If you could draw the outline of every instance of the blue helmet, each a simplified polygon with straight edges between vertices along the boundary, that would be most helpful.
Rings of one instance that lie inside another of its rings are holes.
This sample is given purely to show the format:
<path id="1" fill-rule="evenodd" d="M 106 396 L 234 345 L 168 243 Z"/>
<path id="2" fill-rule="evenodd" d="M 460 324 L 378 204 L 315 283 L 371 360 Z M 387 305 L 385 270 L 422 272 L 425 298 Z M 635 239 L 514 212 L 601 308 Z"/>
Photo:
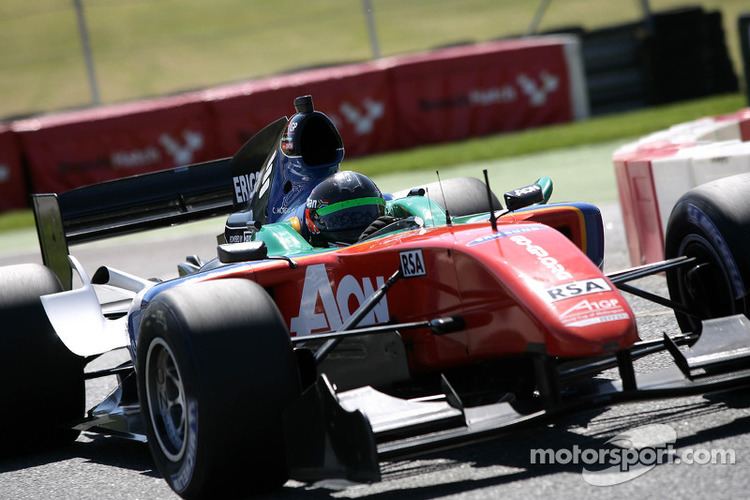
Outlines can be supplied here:
<path id="1" fill-rule="evenodd" d="M 370 224 L 385 213 L 385 202 L 381 192 L 374 182 L 366 176 L 357 172 L 341 171 L 320 182 L 311 192 L 306 204 L 304 215 L 305 226 L 310 236 L 311 243 L 318 245 L 342 243 L 346 244 L 355 243 Z"/>

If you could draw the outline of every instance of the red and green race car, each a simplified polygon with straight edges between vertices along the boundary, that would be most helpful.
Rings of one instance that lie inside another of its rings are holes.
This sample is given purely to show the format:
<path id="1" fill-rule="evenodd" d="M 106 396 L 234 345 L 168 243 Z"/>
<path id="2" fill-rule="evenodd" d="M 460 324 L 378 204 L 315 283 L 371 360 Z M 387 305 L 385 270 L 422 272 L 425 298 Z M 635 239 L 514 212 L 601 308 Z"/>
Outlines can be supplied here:
<path id="1" fill-rule="evenodd" d="M 109 182 L 64 193 L 35 195 L 33 201 L 44 264 L 0 267 L 0 362 L 4 392 L 17 410 L 0 415 L 0 433 L 9 453 L 22 453 L 31 444 L 63 444 L 84 431 L 148 442 L 157 467 L 174 491 L 185 498 L 269 491 L 291 478 L 308 481 L 337 477 L 366 482 L 380 479 L 379 462 L 498 437 L 567 412 L 642 399 L 698 394 L 750 384 L 750 325 L 745 315 L 750 269 L 750 175 L 740 175 L 703 185 L 686 194 L 675 207 L 667 232 L 667 260 L 614 273 L 603 274 L 604 236 L 599 209 L 588 203 L 548 203 L 553 186 L 548 178 L 504 194 L 502 205 L 486 181 L 466 177 L 412 187 L 386 196 L 386 212 L 395 220 L 352 245 L 313 247 L 291 216 L 269 220 L 270 189 L 241 190 L 237 177 L 277 185 L 281 146 L 290 130 L 284 117 L 257 134 L 232 158 Z M 179 266 L 181 276 L 165 281 L 145 279 L 105 266 L 90 276 L 69 251 L 74 244 L 229 213 L 214 259 L 206 263 L 193 256 Z M 622 291 L 674 309 L 682 330 L 655 341 L 639 341 L 635 317 Z M 116 374 L 118 388 L 102 402 L 84 412 L 84 380 Z M 632 360 L 665 350 L 672 354 L 675 365 L 657 373 L 636 374 Z M 93 372 L 83 370 L 90 361 L 115 349 L 129 349 L 132 362 Z M 656 296 L 631 284 L 637 279 L 666 271 L 671 297 Z M 339 146 L 312 125 L 307 130 L 307 143 Z M 119 290 L 125 299 L 101 300 L 100 288 Z M 617 367 L 619 380 L 604 379 L 596 375 Z M 34 438 L 16 431 L 19 425 L 36 429 Z"/>

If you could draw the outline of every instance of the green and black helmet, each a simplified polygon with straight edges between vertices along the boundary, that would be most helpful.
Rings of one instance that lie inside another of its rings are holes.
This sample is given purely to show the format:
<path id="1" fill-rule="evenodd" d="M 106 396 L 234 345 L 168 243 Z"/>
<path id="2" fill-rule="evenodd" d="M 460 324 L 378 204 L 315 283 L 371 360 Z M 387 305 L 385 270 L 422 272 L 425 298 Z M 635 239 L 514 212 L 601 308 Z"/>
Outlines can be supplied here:
<path id="1" fill-rule="evenodd" d="M 381 192 L 374 182 L 362 174 L 350 171 L 341 171 L 320 182 L 311 192 L 307 200 L 305 212 L 305 225 L 313 245 L 323 245 L 329 243 L 354 243 L 368 226 L 385 212 L 385 202 Z"/>

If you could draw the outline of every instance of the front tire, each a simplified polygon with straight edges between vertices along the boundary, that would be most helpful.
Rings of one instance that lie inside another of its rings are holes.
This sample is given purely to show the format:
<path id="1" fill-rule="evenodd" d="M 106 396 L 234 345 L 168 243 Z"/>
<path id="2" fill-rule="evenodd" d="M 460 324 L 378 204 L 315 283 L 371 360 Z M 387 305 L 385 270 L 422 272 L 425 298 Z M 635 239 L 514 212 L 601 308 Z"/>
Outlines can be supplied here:
<path id="1" fill-rule="evenodd" d="M 665 259 L 681 256 L 695 257 L 696 263 L 685 267 L 667 271 L 667 282 L 671 299 L 683 305 L 696 316 L 675 312 L 678 323 L 683 331 L 701 332 L 701 320 L 736 314 L 748 314 L 747 290 L 750 283 L 750 174 L 742 174 L 716 180 L 702 185 L 689 191 L 679 199 L 670 216 L 665 240 Z"/>
<path id="2" fill-rule="evenodd" d="M 298 370 L 285 324 L 273 301 L 261 287 L 247 280 L 227 279 L 178 286 L 159 295 L 146 309 L 138 341 L 137 356 L 138 389 L 151 452 L 158 468 L 174 491 L 186 498 L 265 492 L 281 486 L 287 479 L 281 418 L 283 409 L 300 394 Z"/>

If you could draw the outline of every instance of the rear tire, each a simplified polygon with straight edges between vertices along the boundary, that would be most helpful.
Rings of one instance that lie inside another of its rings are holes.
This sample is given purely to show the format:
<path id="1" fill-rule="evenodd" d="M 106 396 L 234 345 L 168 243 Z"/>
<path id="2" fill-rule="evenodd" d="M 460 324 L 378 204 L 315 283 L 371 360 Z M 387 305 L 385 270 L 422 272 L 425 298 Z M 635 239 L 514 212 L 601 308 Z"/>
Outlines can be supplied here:
<path id="1" fill-rule="evenodd" d="M 35 264 L 24 264 L 0 268 L 0 380 L 3 384 L 2 396 L 6 406 L 0 413 L 0 455 L 10 455 L 38 448 L 63 445 L 74 441 L 79 433 L 70 428 L 84 416 L 85 390 L 83 374 L 83 359 L 69 351 L 56 334 L 47 317 L 39 296 L 62 291 L 59 280 L 48 268 Z"/>
<path id="2" fill-rule="evenodd" d="M 452 216 L 460 216 L 471 215 L 490 211 L 488 202 L 486 185 L 479 179 L 472 177 L 457 177 L 440 182 L 434 182 L 412 188 L 412 190 L 421 188 L 429 191 L 430 198 L 444 208 L 447 208 Z M 502 208 L 501 204 L 493 192 L 492 194 L 493 205 L 496 211 Z M 397 194 L 406 196 L 409 190 Z"/>
<path id="3" fill-rule="evenodd" d="M 274 302 L 260 286 L 247 280 L 228 279 L 203 282 L 174 288 L 159 295 L 145 310 L 137 348 L 138 389 L 151 452 L 158 468 L 174 491 L 186 498 L 257 493 L 280 487 L 287 481 L 281 411 L 300 394 L 298 369 L 286 326 Z"/>
<path id="4" fill-rule="evenodd" d="M 670 216 L 665 240 L 665 259 L 686 255 L 698 259 L 696 264 L 668 271 L 667 280 L 670 297 L 697 315 L 697 319 L 682 313 L 674 313 L 682 331 L 701 332 L 701 320 L 736 314 L 748 314 L 747 290 L 750 283 L 750 174 L 742 174 L 709 182 L 691 190 L 679 199 Z"/>

